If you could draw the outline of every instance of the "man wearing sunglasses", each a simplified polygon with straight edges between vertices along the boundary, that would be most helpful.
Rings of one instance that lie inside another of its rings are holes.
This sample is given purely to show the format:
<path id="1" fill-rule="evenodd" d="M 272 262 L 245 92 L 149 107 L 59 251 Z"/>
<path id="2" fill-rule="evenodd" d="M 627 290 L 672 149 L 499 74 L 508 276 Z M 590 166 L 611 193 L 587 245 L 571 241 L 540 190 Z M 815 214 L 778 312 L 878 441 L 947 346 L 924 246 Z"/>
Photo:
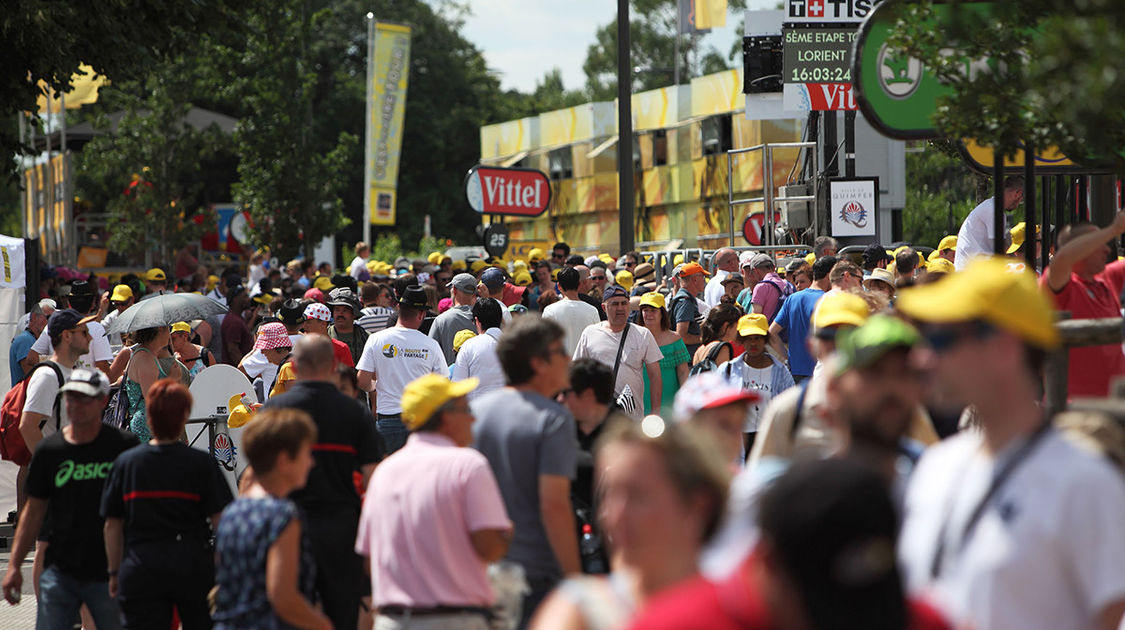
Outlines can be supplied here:
<path id="1" fill-rule="evenodd" d="M 553 245 L 550 263 L 552 269 L 556 269 L 565 265 L 567 258 L 570 254 L 571 250 L 570 246 L 564 242 L 558 242 Z"/>
<path id="2" fill-rule="evenodd" d="M 1040 372 L 1045 353 L 1059 347 L 1054 310 L 1030 272 L 1010 272 L 1002 259 L 979 259 L 962 271 L 929 285 L 902 291 L 897 302 L 899 311 L 917 320 L 929 346 L 916 350 L 914 359 L 932 371 L 935 384 L 950 398 L 972 405 L 978 428 L 966 430 L 926 450 L 912 476 L 906 496 L 899 557 L 910 592 L 926 594 L 957 627 L 996 628 L 1117 628 L 1125 611 L 1125 539 L 1119 533 L 1125 518 L 1125 488 L 1119 472 L 1106 460 L 1078 447 L 1053 429 L 1042 408 Z"/>

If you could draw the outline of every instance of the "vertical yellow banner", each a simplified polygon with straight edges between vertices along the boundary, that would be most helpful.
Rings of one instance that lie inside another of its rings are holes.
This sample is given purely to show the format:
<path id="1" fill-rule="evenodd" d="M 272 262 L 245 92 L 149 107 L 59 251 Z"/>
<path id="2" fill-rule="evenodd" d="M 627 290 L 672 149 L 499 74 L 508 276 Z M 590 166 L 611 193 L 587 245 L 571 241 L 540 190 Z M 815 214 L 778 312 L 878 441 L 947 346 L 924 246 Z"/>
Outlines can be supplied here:
<path id="1" fill-rule="evenodd" d="M 376 23 L 372 75 L 373 79 L 372 94 L 370 148 L 367 167 L 370 171 L 368 198 L 371 221 L 374 225 L 394 225 L 397 197 L 396 190 L 403 131 L 403 123 L 409 72 L 410 27 L 391 23 Z"/>
<path id="2" fill-rule="evenodd" d="M 695 0 L 695 25 L 696 29 L 703 30 L 715 28 L 725 27 L 726 23 L 727 4 L 727 0 Z"/>

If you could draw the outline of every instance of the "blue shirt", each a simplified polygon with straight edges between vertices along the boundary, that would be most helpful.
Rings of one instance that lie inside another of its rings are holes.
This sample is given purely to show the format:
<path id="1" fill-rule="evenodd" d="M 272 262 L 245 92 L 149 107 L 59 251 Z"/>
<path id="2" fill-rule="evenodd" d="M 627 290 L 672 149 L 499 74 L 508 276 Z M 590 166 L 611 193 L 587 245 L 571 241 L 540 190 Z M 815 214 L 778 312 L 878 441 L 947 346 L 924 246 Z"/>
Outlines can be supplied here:
<path id="1" fill-rule="evenodd" d="M 790 372 L 795 376 L 811 376 L 816 361 L 808 351 L 806 342 L 811 324 L 811 317 L 818 302 L 825 292 L 819 289 L 807 288 L 793 294 L 786 299 L 774 321 L 788 332 L 788 351 Z"/>
<path id="2" fill-rule="evenodd" d="M 36 338 L 29 330 L 25 329 L 13 339 L 9 354 L 11 383 L 11 388 L 25 377 L 25 373 L 20 365 L 20 361 L 26 358 Z"/>

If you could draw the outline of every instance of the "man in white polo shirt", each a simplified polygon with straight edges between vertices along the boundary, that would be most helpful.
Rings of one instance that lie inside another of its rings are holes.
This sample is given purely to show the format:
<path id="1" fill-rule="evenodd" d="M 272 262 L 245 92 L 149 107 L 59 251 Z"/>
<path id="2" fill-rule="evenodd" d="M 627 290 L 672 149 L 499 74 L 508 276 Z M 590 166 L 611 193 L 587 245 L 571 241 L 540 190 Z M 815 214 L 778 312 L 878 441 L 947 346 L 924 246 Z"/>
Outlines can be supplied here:
<path id="1" fill-rule="evenodd" d="M 965 431 L 927 449 L 913 473 L 906 497 L 899 555 L 909 590 L 929 596 L 957 627 L 1062 630 L 1119 628 L 1125 608 L 1125 482 L 1109 462 L 1077 447 L 1052 428 L 1039 403 L 1041 395 L 1038 373 L 1045 352 L 1059 346 L 1053 310 L 1030 272 L 1009 273 L 1003 261 L 982 258 L 937 283 L 901 292 L 896 308 L 919 321 L 929 347 L 916 358 L 935 369 L 936 383 L 943 393 L 973 405 L 980 428 Z"/>
<path id="2" fill-rule="evenodd" d="M 506 384 L 506 376 L 500 363 L 496 347 L 502 333 L 501 328 L 503 306 L 495 300 L 478 300 L 472 308 L 472 313 L 478 334 L 465 342 L 457 353 L 451 380 L 462 381 L 475 377 L 480 384 L 467 394 L 470 401 L 487 392 L 501 388 Z"/>
<path id="3" fill-rule="evenodd" d="M 375 393 L 376 426 L 386 445 L 388 453 L 393 453 L 404 445 L 409 433 L 402 421 L 401 395 L 407 384 L 428 373 L 448 374 L 448 366 L 438 342 L 418 330 L 427 312 L 428 304 L 425 291 L 418 285 L 410 285 L 404 290 L 399 302 L 399 317 L 395 326 L 384 330 L 368 338 L 356 367 L 358 371 L 358 384 L 361 390 Z"/>

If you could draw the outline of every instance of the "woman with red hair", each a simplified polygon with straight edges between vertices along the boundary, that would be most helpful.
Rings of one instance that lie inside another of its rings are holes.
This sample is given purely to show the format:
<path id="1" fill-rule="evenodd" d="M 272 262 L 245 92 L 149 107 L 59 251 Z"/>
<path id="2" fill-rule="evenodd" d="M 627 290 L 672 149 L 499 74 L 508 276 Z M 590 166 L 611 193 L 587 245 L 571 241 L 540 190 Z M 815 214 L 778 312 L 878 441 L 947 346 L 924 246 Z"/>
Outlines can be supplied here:
<path id="1" fill-rule="evenodd" d="M 231 491 L 210 454 L 190 447 L 180 440 L 192 406 L 191 393 L 178 380 L 164 379 L 155 382 L 145 394 L 148 426 L 153 439 L 121 454 L 114 463 L 102 496 L 101 513 L 106 520 L 105 537 L 110 594 L 118 599 L 124 628 L 169 628 L 175 607 L 185 630 L 212 628 L 206 595 L 214 583 L 214 556 L 210 541 L 223 508 L 233 500 Z"/>

